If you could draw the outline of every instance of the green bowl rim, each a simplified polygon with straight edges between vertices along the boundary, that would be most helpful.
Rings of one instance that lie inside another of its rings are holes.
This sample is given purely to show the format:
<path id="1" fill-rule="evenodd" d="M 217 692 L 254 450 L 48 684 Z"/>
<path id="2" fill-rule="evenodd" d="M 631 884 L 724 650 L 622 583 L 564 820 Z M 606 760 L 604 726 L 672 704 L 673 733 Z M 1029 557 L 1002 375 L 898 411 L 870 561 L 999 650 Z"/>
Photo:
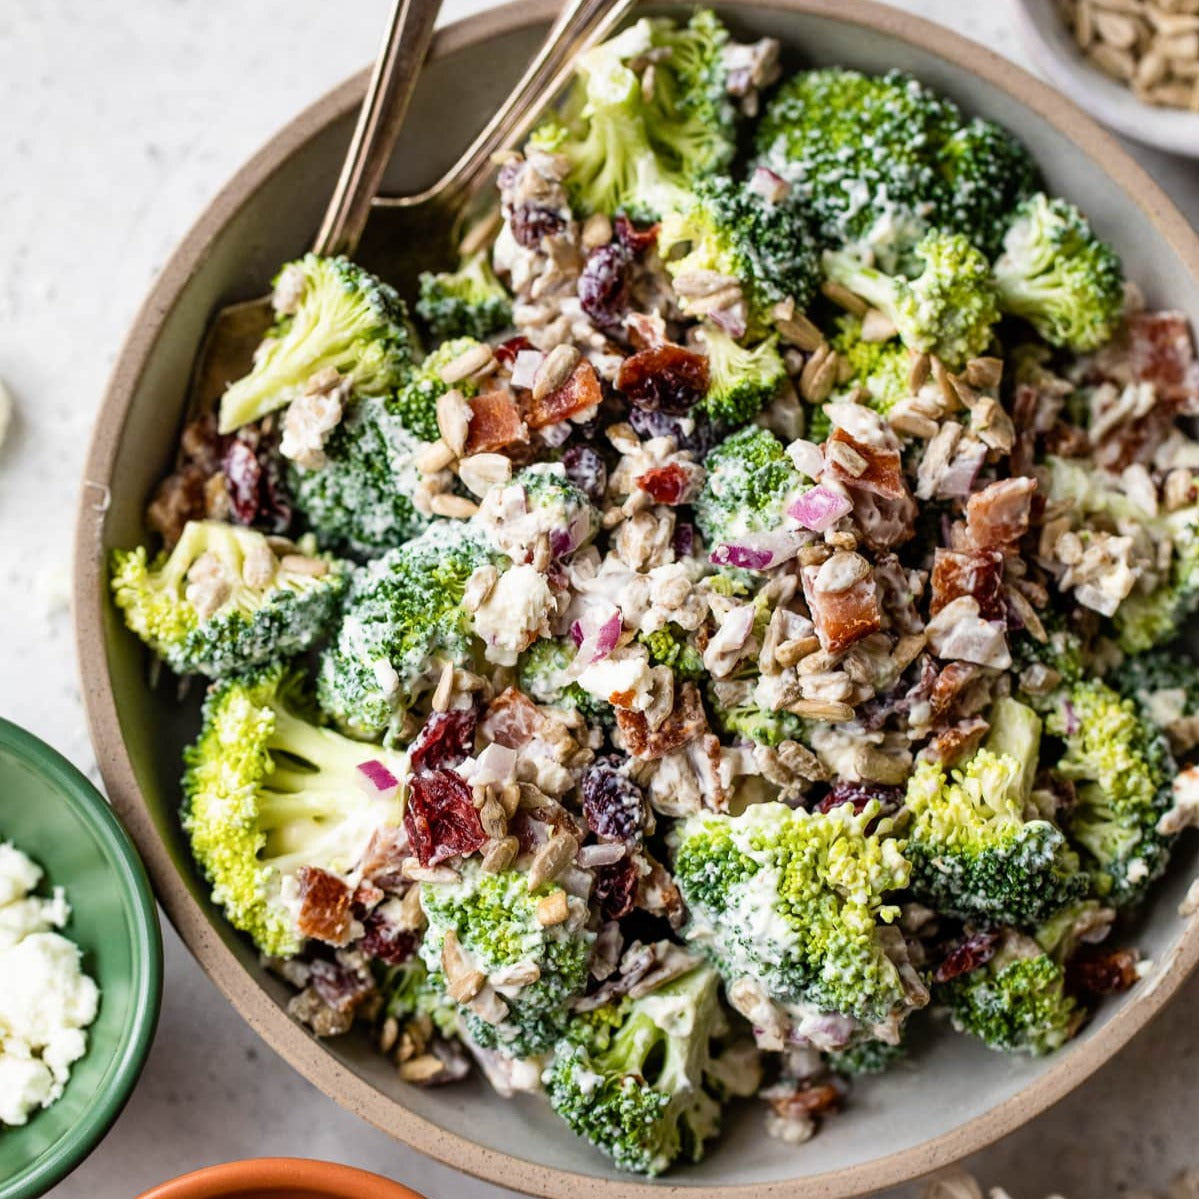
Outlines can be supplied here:
<path id="1" fill-rule="evenodd" d="M 94 1098 L 84 1116 L 29 1167 L 0 1182 L 0 1199 L 35 1199 L 62 1180 L 88 1156 L 113 1125 L 133 1091 L 155 1037 L 163 986 L 163 948 L 156 904 L 143 863 L 123 825 L 97 788 L 73 764 L 41 739 L 0 716 L 0 749 L 8 748 L 51 782 L 65 801 L 101 843 L 126 896 L 133 900 L 136 961 L 142 964 L 133 979 L 136 1004 L 131 1034 L 123 1038 L 106 1091 Z"/>

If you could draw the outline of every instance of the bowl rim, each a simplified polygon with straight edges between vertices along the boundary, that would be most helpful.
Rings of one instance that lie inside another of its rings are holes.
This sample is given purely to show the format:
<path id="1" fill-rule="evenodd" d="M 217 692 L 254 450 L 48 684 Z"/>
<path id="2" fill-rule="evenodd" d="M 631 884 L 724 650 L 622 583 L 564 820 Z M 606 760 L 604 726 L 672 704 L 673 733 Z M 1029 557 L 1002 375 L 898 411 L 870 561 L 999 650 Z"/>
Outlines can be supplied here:
<path id="1" fill-rule="evenodd" d="M 0 1183 L 2 1199 L 34 1199 L 58 1183 L 86 1159 L 113 1125 L 133 1092 L 153 1042 L 159 1014 L 163 982 L 163 949 L 156 905 L 147 872 L 131 838 L 98 789 L 60 753 L 38 737 L 8 720 L 0 717 L 0 751 L 8 750 L 45 778 L 102 845 L 125 896 L 131 901 L 135 958 L 141 967 L 133 976 L 134 1004 L 128 1034 L 123 1038 L 107 1090 L 93 1098 L 84 1116 L 29 1166 Z"/>
<path id="2" fill-rule="evenodd" d="M 700 1199 L 779 1199 L 801 1185 L 808 1199 L 844 1199 L 903 1183 L 959 1160 L 1009 1133 L 1060 1100 L 1104 1064 L 1154 1017 L 1199 962 L 1199 918 L 1187 923 L 1154 982 L 1120 1007 L 1101 1029 L 1017 1093 L 954 1130 L 871 1161 L 832 1169 L 813 1176 L 771 1182 L 693 1185 L 600 1177 L 528 1161 L 487 1147 L 437 1125 L 385 1095 L 326 1050 L 279 1007 L 219 937 L 181 879 L 143 798 L 121 732 L 105 643 L 106 591 L 102 533 L 113 470 L 131 399 L 167 316 L 210 242 L 270 175 L 318 132 L 356 107 L 365 89 L 365 70 L 336 87 L 298 114 L 253 155 L 212 200 L 167 261 L 137 315 L 114 367 L 99 411 L 84 470 L 76 530 L 73 592 L 76 645 L 88 723 L 105 785 L 147 862 L 163 908 L 196 960 L 251 1027 L 294 1068 L 331 1099 L 412 1148 L 464 1173 L 516 1191 L 552 1199 L 568 1192 L 582 1199 L 642 1199 L 664 1195 Z M 872 0 L 718 0 L 723 7 L 746 6 L 812 15 L 883 34 L 961 67 L 1013 98 L 1070 140 L 1134 201 L 1194 277 L 1199 280 L 1199 237 L 1160 187 L 1120 144 L 1075 103 L 1010 60 L 938 24 Z M 529 26 L 549 24 L 557 10 L 556 0 L 512 0 L 441 28 L 430 52 L 434 59 Z"/>
<path id="3" fill-rule="evenodd" d="M 267 1194 L 286 1199 L 301 1190 L 330 1199 L 425 1199 L 404 1184 L 344 1164 L 312 1159 L 285 1157 L 265 1157 L 238 1160 L 206 1167 L 166 1181 L 140 1194 L 136 1199 L 248 1199 L 252 1192 L 255 1199 L 264 1199 Z"/>
<path id="4" fill-rule="evenodd" d="M 1013 0 L 1016 23 L 1026 48 L 1049 79 L 1057 86 L 1069 90 L 1090 113 L 1130 139 L 1170 152 L 1199 158 L 1199 114 L 1185 110 L 1153 106 L 1140 100 L 1131 89 L 1105 74 L 1086 60 L 1064 28 L 1055 36 L 1052 23 L 1060 21 L 1052 0 Z"/>

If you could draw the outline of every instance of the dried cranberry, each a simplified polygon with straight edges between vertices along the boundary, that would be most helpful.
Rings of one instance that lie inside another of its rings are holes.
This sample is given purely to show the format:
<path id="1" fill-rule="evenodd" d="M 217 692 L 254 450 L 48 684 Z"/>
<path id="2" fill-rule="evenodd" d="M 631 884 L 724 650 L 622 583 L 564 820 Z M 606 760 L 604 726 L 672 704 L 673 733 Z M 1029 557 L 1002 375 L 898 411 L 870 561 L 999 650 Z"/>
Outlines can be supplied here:
<path id="1" fill-rule="evenodd" d="M 984 931 L 966 937 L 955 945 L 947 954 L 934 973 L 934 982 L 942 984 L 985 965 L 996 953 L 1000 939 L 998 932 Z"/>
<path id="2" fill-rule="evenodd" d="M 234 518 L 238 524 L 252 525 L 276 532 L 284 532 L 291 523 L 291 509 L 285 491 L 273 439 L 250 426 L 228 439 L 224 448 L 221 465 Z"/>
<path id="3" fill-rule="evenodd" d="M 233 513 L 238 523 L 245 525 L 252 524 L 257 514 L 262 470 L 255 450 L 244 440 L 235 437 L 226 448 L 222 464 L 222 469 L 226 479 Z"/>
<path id="4" fill-rule="evenodd" d="M 434 866 L 459 854 L 466 855 L 478 850 L 486 840 L 477 812 L 473 805 L 471 788 L 458 774 L 448 769 L 441 768 L 413 776 L 403 822 L 411 845 L 421 866 Z"/>
<path id="5" fill-rule="evenodd" d="M 904 787 L 843 779 L 837 779 L 817 806 L 818 812 L 827 813 L 844 803 L 852 803 L 855 814 L 860 814 L 868 802 L 875 799 L 880 805 L 880 816 L 897 812 L 904 799 Z"/>
<path id="6" fill-rule="evenodd" d="M 572 446 L 565 451 L 562 461 L 567 477 L 595 503 L 602 502 L 607 486 L 607 467 L 601 455 L 594 449 L 588 446 Z"/>
<path id="7" fill-rule="evenodd" d="M 620 759 L 613 755 L 598 758 L 583 771 L 580 784 L 583 812 L 588 827 L 600 837 L 608 840 L 631 841 L 640 836 L 645 819 L 645 801 L 641 790 L 620 768 Z"/>
<path id="8" fill-rule="evenodd" d="M 1130 988 L 1139 978 L 1137 967 L 1139 956 L 1134 950 L 1084 948 L 1066 967 L 1067 979 L 1072 989 L 1090 995 L 1101 996 L 1121 992 Z"/>
<path id="9" fill-rule="evenodd" d="M 409 752 L 412 771 L 417 773 L 459 763 L 473 751 L 477 714 L 473 708 L 432 713 L 411 745 Z"/>
<path id="10" fill-rule="evenodd" d="M 642 230 L 636 228 L 626 215 L 618 215 L 613 222 L 614 231 L 619 244 L 635 255 L 640 255 L 656 244 L 660 224 L 655 223 Z"/>
<path id="11" fill-rule="evenodd" d="M 639 873 L 635 862 L 627 856 L 618 861 L 599 867 L 596 873 L 593 889 L 593 898 L 604 920 L 618 920 L 630 914 L 636 905 L 639 883 Z"/>
<path id="12" fill-rule="evenodd" d="M 708 361 L 705 357 L 672 343 L 664 343 L 635 353 L 623 361 L 616 377 L 616 386 L 635 407 L 679 415 L 684 414 L 707 393 L 709 379 Z"/>
<path id="13" fill-rule="evenodd" d="M 589 255 L 577 282 L 577 292 L 581 307 L 586 316 L 599 328 L 610 329 L 618 327 L 628 307 L 628 281 L 629 251 L 619 244 L 608 244 L 596 248 Z"/>
<path id="14" fill-rule="evenodd" d="M 633 406 L 628 413 L 629 423 L 642 439 L 671 436 L 680 450 L 687 450 L 702 459 L 716 442 L 710 422 L 697 416 L 687 420 L 687 428 L 679 418 L 660 411 L 653 411 Z"/>
<path id="15" fill-rule="evenodd" d="M 537 249 L 542 239 L 561 232 L 565 226 L 565 222 L 561 215 L 552 209 L 532 202 L 526 202 L 514 207 L 510 217 L 510 225 L 514 236 L 519 245 L 527 249 Z"/>
<path id="16" fill-rule="evenodd" d="M 692 475 L 678 463 L 670 463 L 664 466 L 652 468 L 637 478 L 637 485 L 649 494 L 656 503 L 671 506 L 679 504 L 687 493 Z"/>
<path id="17" fill-rule="evenodd" d="M 696 538 L 695 527 L 689 522 L 681 521 L 676 524 L 672 539 L 672 548 L 677 560 L 688 557 L 694 553 Z"/>
<path id="18" fill-rule="evenodd" d="M 364 921 L 364 934 L 360 942 L 361 948 L 366 955 L 390 965 L 398 965 L 410 960 L 416 950 L 417 940 L 413 932 L 402 929 L 391 921 L 381 912 L 377 910 L 370 913 Z"/>
<path id="19" fill-rule="evenodd" d="M 352 969 L 335 962 L 318 958 L 310 963 L 310 984 L 321 1000 L 337 1012 L 344 1013 L 354 1010 L 375 992 L 375 983 L 369 971 Z"/>

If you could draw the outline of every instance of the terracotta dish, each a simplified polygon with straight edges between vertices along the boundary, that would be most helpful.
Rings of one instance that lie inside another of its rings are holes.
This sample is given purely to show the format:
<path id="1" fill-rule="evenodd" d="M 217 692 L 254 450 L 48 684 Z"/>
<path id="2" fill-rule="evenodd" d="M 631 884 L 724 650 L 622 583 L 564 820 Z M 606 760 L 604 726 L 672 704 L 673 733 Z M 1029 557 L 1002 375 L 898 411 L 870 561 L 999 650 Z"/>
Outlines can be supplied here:
<path id="1" fill-rule="evenodd" d="M 415 1191 L 380 1176 L 333 1163 L 293 1158 L 262 1158 L 227 1163 L 199 1170 L 169 1181 L 144 1193 L 138 1199 L 423 1199 Z"/>
<path id="2" fill-rule="evenodd" d="M 731 1116 L 727 1133 L 702 1166 L 680 1170 L 653 1187 L 618 1174 L 534 1099 L 498 1100 L 482 1082 L 426 1091 L 408 1087 L 364 1040 L 316 1041 L 283 1011 L 286 994 L 208 900 L 176 821 L 181 746 L 197 729 L 198 686 L 187 706 L 176 705 L 173 688 L 150 689 L 143 649 L 123 627 L 107 596 L 104 565 L 108 550 L 143 541 L 142 507 L 174 454 L 190 370 L 209 315 L 223 303 L 261 293 L 275 268 L 308 245 L 335 176 L 365 79 L 359 76 L 332 92 L 282 130 L 217 197 L 168 263 L 133 326 L 102 407 L 86 471 L 78 530 L 75 605 L 83 683 L 98 759 L 114 803 L 138 842 L 168 915 L 205 969 L 252 1026 L 303 1075 L 342 1105 L 428 1155 L 500 1185 L 541 1196 L 614 1199 L 693 1193 L 732 1199 L 803 1193 L 806 1199 L 836 1199 L 890 1186 L 964 1156 L 1036 1116 L 1101 1066 L 1161 1008 L 1199 959 L 1199 921 L 1176 914 L 1189 882 L 1199 871 L 1199 840 L 1183 840 L 1135 935 L 1152 968 L 1132 992 L 1105 1003 L 1096 1020 L 1062 1052 L 1039 1060 L 1014 1060 L 961 1038 L 935 1037 L 916 1047 L 912 1064 L 860 1087 L 848 1112 L 800 1149 L 766 1137 L 762 1105 L 748 1105 Z M 843 64 L 877 72 L 895 67 L 910 71 L 972 110 L 1011 127 L 1043 166 L 1050 189 L 1083 204 L 1100 234 L 1115 245 L 1152 305 L 1178 308 L 1199 323 L 1199 239 L 1145 172 L 1083 113 L 1053 90 L 982 47 L 896 10 L 864 0 L 748 0 L 717 6 L 739 36 L 779 36 L 792 63 Z M 551 0 L 521 0 L 451 26 L 439 35 L 384 186 L 414 192 L 434 180 L 499 103 L 542 36 L 555 6 Z"/>

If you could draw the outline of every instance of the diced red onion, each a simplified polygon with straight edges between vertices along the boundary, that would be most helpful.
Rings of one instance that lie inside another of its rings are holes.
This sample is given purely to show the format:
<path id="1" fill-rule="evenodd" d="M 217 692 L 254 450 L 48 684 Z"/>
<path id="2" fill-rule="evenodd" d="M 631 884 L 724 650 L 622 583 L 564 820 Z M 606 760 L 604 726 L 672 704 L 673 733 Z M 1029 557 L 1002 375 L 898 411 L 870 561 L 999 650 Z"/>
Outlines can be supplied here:
<path id="1" fill-rule="evenodd" d="M 1063 702 L 1064 730 L 1067 735 L 1072 735 L 1078 732 L 1080 725 L 1078 717 L 1073 704 L 1069 699 Z"/>
<path id="2" fill-rule="evenodd" d="M 815 532 L 823 532 L 834 524 L 852 510 L 852 503 L 848 498 L 823 486 L 818 485 L 806 491 L 788 506 L 787 512 L 804 527 Z"/>
<path id="3" fill-rule="evenodd" d="M 536 372 L 545 356 L 542 352 L 535 350 L 520 350 L 517 354 L 511 371 L 511 382 L 513 386 L 528 389 L 532 388 Z"/>
<path id="4" fill-rule="evenodd" d="M 759 167 L 754 170 L 748 183 L 748 189 L 759 195 L 770 203 L 777 203 L 786 198 L 790 190 L 790 185 L 778 174 L 766 167 Z"/>
<path id="5" fill-rule="evenodd" d="M 373 759 L 359 764 L 357 768 L 363 786 L 372 797 L 387 800 L 394 798 L 401 783 L 382 761 Z"/>
<path id="6" fill-rule="evenodd" d="M 607 657 L 617 645 L 623 628 L 623 622 L 620 610 L 613 605 L 605 603 L 592 603 L 585 608 L 582 616 L 571 627 L 571 635 L 578 647 L 577 663 L 584 668 Z"/>
<path id="7" fill-rule="evenodd" d="M 747 323 L 744 303 L 739 302 L 730 307 L 705 313 L 708 318 L 732 338 L 739 339 L 747 333 Z"/>
<path id="8" fill-rule="evenodd" d="M 980 443 L 975 452 L 960 452 L 944 471 L 937 484 L 936 493 L 939 497 L 965 499 L 971 494 L 975 481 L 985 459 L 986 447 Z"/>
<path id="9" fill-rule="evenodd" d="M 774 555 L 772 551 L 745 546 L 719 545 L 710 553 L 710 561 L 717 565 L 724 565 L 753 570 L 762 570 L 768 568 L 772 563 Z"/>
<path id="10" fill-rule="evenodd" d="M 747 534 L 734 543 L 725 543 L 717 546 L 710 552 L 710 562 L 719 565 L 725 565 L 754 570 L 763 570 L 777 566 L 793 558 L 808 539 L 802 534 L 787 529 L 765 533 Z"/>

